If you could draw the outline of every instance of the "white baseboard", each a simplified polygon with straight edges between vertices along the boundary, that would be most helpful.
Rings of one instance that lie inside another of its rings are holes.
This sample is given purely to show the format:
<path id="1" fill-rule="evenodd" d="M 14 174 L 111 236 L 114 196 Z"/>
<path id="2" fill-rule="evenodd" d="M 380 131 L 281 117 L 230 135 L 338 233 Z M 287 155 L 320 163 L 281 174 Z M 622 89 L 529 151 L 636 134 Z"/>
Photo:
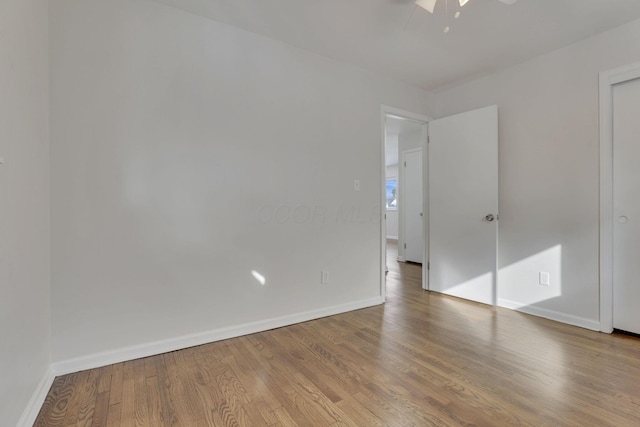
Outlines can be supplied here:
<path id="1" fill-rule="evenodd" d="M 398 236 L 386 236 L 386 239 L 390 240 L 394 240 L 396 241 L 398 240 Z"/>
<path id="2" fill-rule="evenodd" d="M 398 256 L 397 259 L 398 262 L 405 262 L 405 258 L 400 256 Z"/>
<path id="3" fill-rule="evenodd" d="M 498 306 L 514 310 L 528 314 L 583 328 L 596 331 L 600 331 L 601 329 L 600 322 L 593 320 L 542 308 L 503 299 L 498 299 Z"/>
<path id="4" fill-rule="evenodd" d="M 54 363 L 51 368 L 55 375 L 62 375 L 100 367 L 186 348 L 222 340 L 255 333 L 351 311 L 383 304 L 385 299 L 381 296 L 373 298 L 305 312 L 240 325 L 153 342 L 112 350 Z"/>
<path id="5" fill-rule="evenodd" d="M 17 427 L 32 427 L 35 422 L 40 410 L 44 403 L 48 393 L 54 381 L 55 377 L 53 370 L 50 367 L 42 378 L 22 414 L 17 424 Z"/>

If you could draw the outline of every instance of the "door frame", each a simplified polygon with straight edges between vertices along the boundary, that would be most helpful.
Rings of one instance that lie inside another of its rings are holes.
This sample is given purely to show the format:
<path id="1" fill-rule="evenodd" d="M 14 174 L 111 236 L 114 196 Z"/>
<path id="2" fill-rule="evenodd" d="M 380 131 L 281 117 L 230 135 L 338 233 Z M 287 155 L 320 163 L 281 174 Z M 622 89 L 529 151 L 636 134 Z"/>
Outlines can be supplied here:
<path id="1" fill-rule="evenodd" d="M 600 274 L 599 280 L 600 294 L 600 332 L 613 333 L 613 230 L 614 226 L 613 209 L 613 113 L 613 89 L 615 85 L 640 78 L 640 62 L 611 70 L 604 71 L 599 74 L 600 140 L 600 228 L 599 260 Z"/>
<path id="2" fill-rule="evenodd" d="M 422 168 L 424 169 L 424 151 L 422 147 L 417 147 L 400 151 L 398 170 L 399 193 L 398 191 L 399 201 L 398 205 L 399 235 L 398 244 L 403 243 L 406 245 L 407 235 L 406 229 L 407 219 L 407 215 L 405 202 L 406 172 L 404 164 L 407 154 L 419 152 L 422 154 Z M 425 188 L 425 178 L 429 176 L 423 172 L 422 176 L 423 192 L 423 215 L 422 219 L 423 227 L 428 223 L 425 221 L 424 208 L 428 204 L 424 202 L 424 197 L 426 193 Z M 426 253 L 426 238 L 427 234 L 423 232 L 423 254 Z M 404 248 L 402 259 L 398 258 L 398 261 L 407 261 L 406 250 Z M 423 255 L 422 263 L 423 267 L 426 267 L 425 260 L 427 257 Z"/>
<path id="3" fill-rule="evenodd" d="M 381 158 L 380 169 L 381 173 L 380 188 L 380 200 L 379 205 L 381 208 L 380 219 L 380 294 L 382 301 L 386 301 L 386 209 L 384 208 L 386 204 L 386 165 L 385 158 L 386 136 L 386 116 L 395 116 L 421 123 L 423 128 L 422 133 L 423 165 L 423 183 L 425 183 L 424 177 L 428 176 L 427 150 L 428 134 L 428 122 L 433 119 L 427 116 L 411 112 L 383 104 L 380 109 L 381 137 L 380 142 Z M 422 285 L 423 289 L 428 289 L 428 274 L 427 270 L 428 250 L 428 223 L 423 215 L 423 239 L 425 246 L 423 258 L 422 279 Z M 427 186 L 423 184 L 423 212 L 427 212 L 428 202 L 428 190 Z"/>

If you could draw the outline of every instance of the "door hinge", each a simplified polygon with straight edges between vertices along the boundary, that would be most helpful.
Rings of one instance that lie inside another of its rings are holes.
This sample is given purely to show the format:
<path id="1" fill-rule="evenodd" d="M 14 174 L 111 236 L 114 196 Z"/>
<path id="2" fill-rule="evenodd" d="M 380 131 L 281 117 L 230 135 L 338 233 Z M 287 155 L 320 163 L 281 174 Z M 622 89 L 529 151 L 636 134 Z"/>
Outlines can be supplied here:
<path id="1" fill-rule="evenodd" d="M 404 163 L 404 167 L 408 166 L 407 165 L 406 160 Z"/>
<path id="2" fill-rule="evenodd" d="M 427 139 L 427 143 L 430 143 L 430 136 L 428 136 Z"/>
<path id="3" fill-rule="evenodd" d="M 428 260 L 427 265 L 427 270 L 430 270 L 430 263 Z"/>
<path id="4" fill-rule="evenodd" d="M 407 247 L 406 243 L 404 243 L 404 249 L 408 248 Z"/>

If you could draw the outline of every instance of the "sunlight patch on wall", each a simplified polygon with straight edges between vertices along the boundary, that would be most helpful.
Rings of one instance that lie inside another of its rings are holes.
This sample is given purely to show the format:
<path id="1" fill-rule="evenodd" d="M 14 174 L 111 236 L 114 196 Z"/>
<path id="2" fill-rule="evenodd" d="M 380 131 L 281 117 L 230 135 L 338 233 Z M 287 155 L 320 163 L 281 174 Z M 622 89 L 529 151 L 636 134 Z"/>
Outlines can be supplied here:
<path id="1" fill-rule="evenodd" d="M 263 275 L 258 272 L 254 270 L 251 273 L 254 278 L 263 286 L 267 285 L 266 284 L 266 279 Z"/>
<path id="2" fill-rule="evenodd" d="M 454 286 L 447 288 L 444 292 L 449 295 L 491 304 L 493 300 L 494 276 L 492 272 L 491 271 L 460 283 Z"/>
<path id="3" fill-rule="evenodd" d="M 522 307 L 558 297 L 562 295 L 562 245 L 557 245 L 516 262 L 500 269 L 499 276 L 498 300 L 509 305 Z"/>

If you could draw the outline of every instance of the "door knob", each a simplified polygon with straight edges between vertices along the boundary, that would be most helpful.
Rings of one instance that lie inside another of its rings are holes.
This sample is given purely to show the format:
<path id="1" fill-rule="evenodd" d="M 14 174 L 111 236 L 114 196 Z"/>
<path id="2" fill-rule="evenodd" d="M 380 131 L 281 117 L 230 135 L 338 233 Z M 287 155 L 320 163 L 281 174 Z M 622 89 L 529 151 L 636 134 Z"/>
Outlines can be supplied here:
<path id="1" fill-rule="evenodd" d="M 422 217 L 423 215 L 422 211 L 419 215 Z"/>
<path id="2" fill-rule="evenodd" d="M 495 220 L 495 218 L 493 214 L 489 214 L 484 217 L 484 218 L 486 221 L 491 222 Z"/>

